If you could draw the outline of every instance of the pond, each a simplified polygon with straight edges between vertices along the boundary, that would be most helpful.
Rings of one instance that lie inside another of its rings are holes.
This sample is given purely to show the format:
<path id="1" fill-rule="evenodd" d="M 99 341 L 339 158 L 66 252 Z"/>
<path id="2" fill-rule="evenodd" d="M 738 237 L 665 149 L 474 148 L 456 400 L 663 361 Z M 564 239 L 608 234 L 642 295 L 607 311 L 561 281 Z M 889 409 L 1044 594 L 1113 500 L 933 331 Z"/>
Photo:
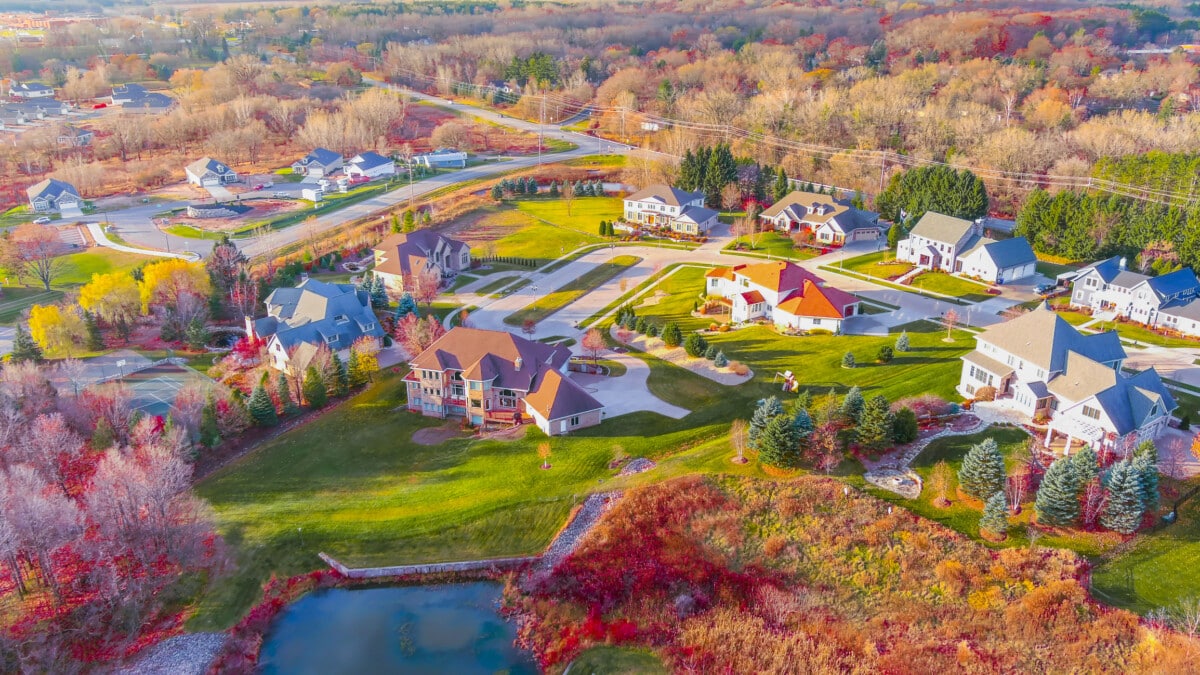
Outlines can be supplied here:
<path id="1" fill-rule="evenodd" d="M 263 644 L 260 661 L 262 673 L 285 675 L 313 673 L 505 673 L 521 675 L 539 672 L 531 654 L 515 647 L 516 625 L 505 621 L 497 612 L 502 586 L 493 582 L 467 583 L 357 589 L 335 589 L 308 594 L 280 614 Z"/>

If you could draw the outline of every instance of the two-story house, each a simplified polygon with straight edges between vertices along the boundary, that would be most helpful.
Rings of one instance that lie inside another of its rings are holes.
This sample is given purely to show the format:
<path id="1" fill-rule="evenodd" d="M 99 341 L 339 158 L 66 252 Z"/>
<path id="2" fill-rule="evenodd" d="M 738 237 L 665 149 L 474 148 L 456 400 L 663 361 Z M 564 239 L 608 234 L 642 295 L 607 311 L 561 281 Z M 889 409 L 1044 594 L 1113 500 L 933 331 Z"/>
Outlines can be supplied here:
<path id="1" fill-rule="evenodd" d="M 981 223 L 927 211 L 910 232 L 909 236 L 898 244 L 897 259 L 924 269 L 961 274 L 993 283 L 1010 283 L 1036 274 L 1036 256 L 1025 237 L 1019 237 L 999 241 L 983 236 Z"/>
<path id="2" fill-rule="evenodd" d="M 800 266 L 783 261 L 714 268 L 706 273 L 706 295 L 719 298 L 730 307 L 732 323 L 741 323 L 765 317 L 782 329 L 801 330 L 826 330 L 839 334 L 843 319 L 857 314 L 860 300 L 855 296 L 827 285 L 823 280 Z"/>
<path id="3" fill-rule="evenodd" d="M 1071 305 L 1090 309 L 1094 312 L 1102 314 L 1106 313 L 1148 326 L 1174 330 L 1191 335 L 1200 335 L 1200 281 L 1191 268 L 1180 269 L 1157 277 L 1153 277 L 1128 270 L 1124 258 L 1113 257 L 1082 268 L 1072 279 Z"/>
<path id="4" fill-rule="evenodd" d="M 525 339 L 507 332 L 454 327 L 411 361 L 411 371 L 405 378 L 408 389 L 408 410 L 432 417 L 463 416 L 476 426 L 491 423 L 504 425 L 524 422 L 527 417 L 548 435 L 557 435 L 599 424 L 603 416 L 604 406 L 568 377 L 568 369 L 571 353 L 567 347 L 549 345 Z"/>
<path id="5" fill-rule="evenodd" d="M 811 231 L 816 241 L 835 246 L 862 241 L 874 241 L 886 236 L 886 228 L 880 224 L 878 214 L 858 209 L 829 195 L 803 191 L 793 191 L 758 215 L 763 223 L 778 231 L 788 233 L 806 231 Z"/>
<path id="6" fill-rule="evenodd" d="M 1067 437 L 1067 449 L 1075 439 L 1098 450 L 1122 448 L 1130 437 L 1154 438 L 1165 428 L 1177 404 L 1153 368 L 1128 376 L 1121 372 L 1126 354 L 1114 331 L 1085 335 L 1044 305 L 1010 321 L 990 327 L 978 335 L 976 349 L 962 357 L 963 367 L 958 388 L 963 396 L 975 397 L 983 387 L 993 387 L 997 403 L 1032 417 L 1048 419 L 1047 444 L 1056 433 Z"/>
<path id="7" fill-rule="evenodd" d="M 307 278 L 295 288 L 276 288 L 265 300 L 267 316 L 257 319 L 245 318 L 248 336 L 266 341 L 271 366 L 279 370 L 301 372 L 319 349 L 325 347 L 345 358 L 354 342 L 364 337 L 381 340 L 385 333 L 372 310 L 369 295 L 350 284 L 333 284 Z"/>
<path id="8" fill-rule="evenodd" d="M 374 272 L 388 288 L 400 292 L 405 290 L 405 279 L 418 275 L 426 269 L 435 269 L 444 278 L 450 278 L 471 267 L 470 247 L 464 242 L 450 238 L 431 230 L 424 229 L 405 234 L 393 234 L 381 241 L 373 250 L 375 259 Z"/>
<path id="9" fill-rule="evenodd" d="M 717 223 L 717 212 L 704 206 L 705 195 L 701 192 L 692 192 L 665 185 L 652 185 L 624 198 L 624 218 L 627 222 L 652 228 L 665 229 L 685 234 L 704 235 Z"/>

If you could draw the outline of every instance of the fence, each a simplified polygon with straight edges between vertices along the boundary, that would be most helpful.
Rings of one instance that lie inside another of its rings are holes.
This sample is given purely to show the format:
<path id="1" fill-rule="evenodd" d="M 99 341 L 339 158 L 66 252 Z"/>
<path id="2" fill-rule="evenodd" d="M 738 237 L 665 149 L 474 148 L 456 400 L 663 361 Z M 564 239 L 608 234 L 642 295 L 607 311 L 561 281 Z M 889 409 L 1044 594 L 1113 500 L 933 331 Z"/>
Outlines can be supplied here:
<path id="1" fill-rule="evenodd" d="M 489 256 L 476 259 L 481 263 L 496 263 L 507 264 L 532 268 L 536 268 L 539 264 L 537 260 L 524 258 L 500 256 Z"/>
<path id="2" fill-rule="evenodd" d="M 507 570 L 517 568 L 536 562 L 541 556 L 509 557 L 459 562 L 437 563 L 368 568 L 350 568 L 323 552 L 318 556 L 342 576 L 353 579 L 364 579 L 386 577 L 418 575 L 486 570 Z"/>

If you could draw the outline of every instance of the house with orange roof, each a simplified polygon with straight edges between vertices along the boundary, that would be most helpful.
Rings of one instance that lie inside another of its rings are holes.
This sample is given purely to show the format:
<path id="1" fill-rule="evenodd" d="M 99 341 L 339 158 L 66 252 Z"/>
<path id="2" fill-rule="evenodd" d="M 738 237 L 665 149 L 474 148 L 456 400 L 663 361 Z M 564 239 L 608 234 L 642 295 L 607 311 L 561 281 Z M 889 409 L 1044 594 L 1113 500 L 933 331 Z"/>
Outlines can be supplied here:
<path id="1" fill-rule="evenodd" d="M 776 261 L 715 268 L 706 273 L 706 295 L 719 299 L 730 307 L 732 323 L 743 323 L 761 319 L 771 320 L 780 329 L 798 331 L 825 330 L 839 334 L 843 319 L 859 314 L 859 297 L 827 285 L 824 280 L 807 270 L 790 262 Z"/>

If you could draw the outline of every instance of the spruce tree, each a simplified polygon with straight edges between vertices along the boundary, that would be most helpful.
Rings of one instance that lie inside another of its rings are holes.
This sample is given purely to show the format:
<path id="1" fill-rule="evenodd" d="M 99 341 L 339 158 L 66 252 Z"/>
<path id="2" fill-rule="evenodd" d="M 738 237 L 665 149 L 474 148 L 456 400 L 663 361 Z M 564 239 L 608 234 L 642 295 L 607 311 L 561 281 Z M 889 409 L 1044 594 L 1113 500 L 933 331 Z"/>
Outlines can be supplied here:
<path id="1" fill-rule="evenodd" d="M 1093 449 L 1088 445 L 1069 457 L 1072 463 L 1079 480 L 1079 485 L 1084 485 L 1090 482 L 1099 475 L 1100 471 L 1098 459 Z"/>
<path id="2" fill-rule="evenodd" d="M 681 330 L 676 323 L 670 322 L 663 328 L 662 337 L 665 345 L 672 348 L 677 347 L 681 344 L 683 338 Z"/>
<path id="3" fill-rule="evenodd" d="M 100 417 L 95 424 L 91 438 L 91 445 L 93 450 L 104 450 L 112 446 L 116 440 L 115 435 L 115 431 L 109 421 L 104 417 Z"/>
<path id="4" fill-rule="evenodd" d="M 337 352 L 332 352 L 331 359 L 332 381 L 328 383 L 330 393 L 337 397 L 343 397 L 347 395 L 349 391 L 349 381 L 347 369 L 345 364 L 339 356 Z"/>
<path id="5" fill-rule="evenodd" d="M 688 356 L 694 358 L 698 358 L 702 357 L 707 345 L 705 340 L 700 334 L 693 332 L 689 332 L 684 341 L 683 345 Z"/>
<path id="6" fill-rule="evenodd" d="M 792 414 L 793 426 L 801 439 L 806 439 L 811 434 L 815 427 L 814 423 L 806 407 L 801 405 L 794 405 Z"/>
<path id="7" fill-rule="evenodd" d="M 493 200 L 500 201 L 503 196 L 503 192 L 498 183 L 491 188 L 490 195 Z"/>
<path id="8" fill-rule="evenodd" d="M 989 438 L 971 447 L 965 456 L 958 474 L 960 487 L 964 493 L 976 499 L 985 500 L 997 492 L 1002 492 L 1005 485 L 1005 470 L 1004 459 L 994 439 Z"/>
<path id="9" fill-rule="evenodd" d="M 256 425 L 268 427 L 278 424 L 278 416 L 274 405 L 261 380 L 253 391 L 249 400 L 248 409 L 251 418 Z"/>
<path id="10" fill-rule="evenodd" d="M 799 458 L 799 443 L 800 439 L 792 420 L 787 415 L 779 415 L 770 420 L 757 439 L 761 462 L 775 467 L 788 468 L 797 466 Z"/>
<path id="11" fill-rule="evenodd" d="M 748 442 L 751 448 L 758 447 L 757 440 L 770 421 L 776 417 L 783 415 L 784 411 L 782 404 L 777 397 L 772 396 L 759 402 L 751 418 L 748 433 Z"/>
<path id="12" fill-rule="evenodd" d="M 1139 474 L 1141 485 L 1141 492 L 1144 509 L 1153 513 L 1157 511 L 1159 502 L 1159 472 L 1157 462 L 1157 451 L 1152 441 L 1147 440 L 1138 446 L 1133 458 L 1132 464 Z"/>
<path id="13" fill-rule="evenodd" d="M 395 320 L 398 321 L 409 314 L 416 314 L 418 308 L 415 300 L 411 293 L 406 291 L 400 297 L 397 309 L 394 316 Z"/>
<path id="14" fill-rule="evenodd" d="M 860 446 L 869 450 L 880 450 L 890 445 L 893 438 L 893 430 L 894 418 L 888 400 L 883 395 L 877 395 L 869 400 L 864 407 L 855 431 L 857 441 Z"/>
<path id="15" fill-rule="evenodd" d="M 372 307 L 381 308 L 386 308 L 388 305 L 388 299 L 386 287 L 382 278 L 378 275 L 374 275 L 369 290 L 370 300 Z"/>
<path id="16" fill-rule="evenodd" d="M 1060 458 L 1052 463 L 1044 475 L 1036 496 L 1034 506 L 1038 522 L 1045 525 L 1058 526 L 1069 526 L 1076 522 L 1080 514 L 1078 493 L 1080 484 L 1074 466 L 1068 458 Z"/>
<path id="17" fill-rule="evenodd" d="M 906 331 L 902 331 L 901 335 L 897 339 L 895 345 L 895 351 L 902 353 L 910 351 L 910 345 L 909 338 Z"/>
<path id="18" fill-rule="evenodd" d="M 779 167 L 776 174 L 773 189 L 773 195 L 774 201 L 782 200 L 790 192 L 790 188 L 787 175 L 783 167 Z"/>
<path id="19" fill-rule="evenodd" d="M 415 229 L 415 213 L 411 210 L 406 210 L 403 217 L 403 228 L 405 232 L 413 232 Z"/>
<path id="20" fill-rule="evenodd" d="M 1107 529 L 1124 534 L 1130 534 L 1137 530 L 1141 523 L 1145 509 L 1142 492 L 1142 481 L 1140 472 L 1135 468 L 1130 460 L 1126 459 L 1113 465 L 1109 473 L 1107 483 L 1108 500 L 1104 511 L 1100 517 L 1100 523 Z"/>
<path id="21" fill-rule="evenodd" d="M 1006 537 L 1008 526 L 1008 507 L 1006 498 L 1003 490 L 995 493 L 986 500 L 979 525 L 981 532 L 987 532 L 1000 538 Z"/>
<path id="22" fill-rule="evenodd" d="M 291 390 L 286 375 L 281 372 L 278 376 L 276 383 L 276 391 L 280 404 L 280 408 L 284 416 L 289 417 L 295 416 L 301 412 L 300 408 L 291 395 Z"/>
<path id="23" fill-rule="evenodd" d="M 87 348 L 93 351 L 99 351 L 104 349 L 105 345 L 103 336 L 94 313 L 86 311 L 83 314 L 87 336 Z"/>
<path id="24" fill-rule="evenodd" d="M 865 400 L 860 388 L 853 385 L 844 397 L 840 407 L 840 414 L 849 421 L 858 422 L 862 416 L 865 406 Z"/>
<path id="25" fill-rule="evenodd" d="M 844 354 L 841 363 L 841 367 L 848 369 L 852 369 L 856 367 L 856 360 L 852 352 L 848 352 Z"/>
<path id="26" fill-rule="evenodd" d="M 710 361 L 714 360 L 718 352 L 718 348 L 714 344 L 709 344 L 706 349 L 704 354 L 704 358 Z"/>
<path id="27" fill-rule="evenodd" d="M 349 386 L 356 389 L 363 386 L 369 382 L 370 378 L 370 374 L 365 370 L 361 356 L 357 349 L 351 348 L 349 353 L 347 365 L 347 373 Z"/>
<path id="28" fill-rule="evenodd" d="M 318 409 L 325 406 L 327 402 L 327 387 L 322 376 L 315 366 L 309 365 L 305 372 L 302 388 L 303 395 L 306 403 L 311 409 Z"/>
<path id="29" fill-rule="evenodd" d="M 893 426 L 892 430 L 894 442 L 898 444 L 905 444 L 910 443 L 916 440 L 919 434 L 919 425 L 915 412 L 907 407 L 903 407 L 894 414 Z"/>
<path id="30" fill-rule="evenodd" d="M 39 363 L 44 361 L 44 356 L 40 347 L 33 339 L 22 323 L 18 322 L 16 326 L 13 345 L 13 350 L 9 359 L 14 362 L 30 362 Z"/>
<path id="31" fill-rule="evenodd" d="M 723 351 L 718 351 L 717 355 L 713 360 L 713 365 L 720 368 L 727 367 L 729 362 L 727 357 L 724 355 Z"/>
<path id="32" fill-rule="evenodd" d="M 210 449 L 216 446 L 220 441 L 219 434 L 219 426 L 217 421 L 216 406 L 215 400 L 211 390 L 201 411 L 201 418 L 199 426 L 199 443 L 206 448 Z"/>

